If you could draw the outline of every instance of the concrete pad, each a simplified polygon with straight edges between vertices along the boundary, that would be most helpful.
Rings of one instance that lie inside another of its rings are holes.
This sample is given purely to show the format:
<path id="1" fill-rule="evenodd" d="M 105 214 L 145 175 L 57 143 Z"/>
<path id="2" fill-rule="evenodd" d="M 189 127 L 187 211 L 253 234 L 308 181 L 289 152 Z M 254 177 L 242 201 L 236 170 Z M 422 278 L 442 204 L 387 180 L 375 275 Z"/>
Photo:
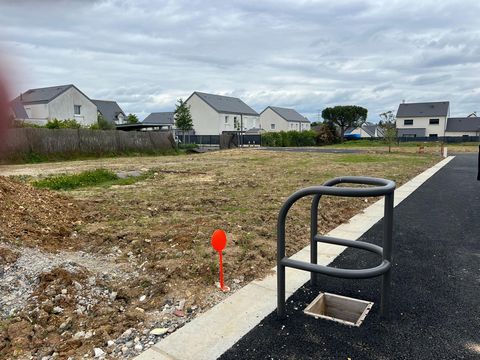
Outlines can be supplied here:
<path id="1" fill-rule="evenodd" d="M 189 360 L 216 359 L 232 346 L 244 335 L 259 323 L 263 318 L 276 309 L 276 268 L 272 268 L 273 272 L 263 279 L 253 281 L 205 313 L 200 315 L 192 321 L 162 340 L 150 349 L 140 355 L 135 359 L 142 360 Z M 360 214 L 356 215 L 347 223 L 341 225 L 326 235 L 351 240 L 356 240 L 375 224 L 383 218 L 385 200 L 381 199 L 366 209 Z M 427 170 L 396 190 L 394 206 L 398 205 L 423 183 L 450 161 L 454 157 L 448 157 L 435 166 Z M 310 279 L 310 273 L 301 270 L 286 268 L 286 298 L 290 297 L 294 292 Z M 328 265 L 340 254 L 344 251 L 345 247 L 338 245 L 318 243 L 318 263 L 324 265 Z M 305 261 L 310 261 L 310 246 L 307 246 L 291 257 L 295 259 Z"/>

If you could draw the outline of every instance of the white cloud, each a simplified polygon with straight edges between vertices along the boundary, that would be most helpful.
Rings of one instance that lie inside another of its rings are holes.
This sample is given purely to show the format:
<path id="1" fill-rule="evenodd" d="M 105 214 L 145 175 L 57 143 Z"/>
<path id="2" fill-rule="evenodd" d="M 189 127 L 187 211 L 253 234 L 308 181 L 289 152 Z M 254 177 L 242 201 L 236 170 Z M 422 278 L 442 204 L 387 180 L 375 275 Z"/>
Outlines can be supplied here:
<path id="1" fill-rule="evenodd" d="M 143 115 L 151 111 L 173 110 L 177 97 L 185 98 L 196 90 L 239 96 L 258 111 L 269 105 L 292 106 L 314 120 L 319 109 L 340 104 L 355 104 L 369 108 L 369 120 L 377 120 L 377 114 L 387 110 L 395 110 L 402 99 L 409 101 L 451 100 L 453 115 L 465 115 L 480 108 L 477 96 L 480 92 L 480 33 L 476 19 L 480 6 L 477 1 L 387 1 L 247 1 L 243 0 L 223 1 L 152 1 L 27 1 L 0 3 L 0 37 L 2 49 L 16 65 L 15 92 L 41 86 L 74 83 L 92 98 L 116 99 L 127 111 Z"/>

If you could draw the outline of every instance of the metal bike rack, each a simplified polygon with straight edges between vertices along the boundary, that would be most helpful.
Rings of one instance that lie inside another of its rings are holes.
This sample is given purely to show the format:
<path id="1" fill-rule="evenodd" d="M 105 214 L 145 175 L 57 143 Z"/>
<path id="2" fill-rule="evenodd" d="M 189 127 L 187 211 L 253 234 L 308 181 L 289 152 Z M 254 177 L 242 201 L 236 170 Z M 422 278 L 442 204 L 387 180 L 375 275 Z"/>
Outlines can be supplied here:
<path id="1" fill-rule="evenodd" d="M 382 275 L 381 308 L 381 317 L 388 317 L 390 298 L 392 250 L 393 208 L 395 182 L 379 178 L 350 176 L 352 177 L 340 177 L 332 179 L 319 186 L 308 187 L 300 190 L 291 195 L 284 203 L 279 213 L 277 225 L 277 314 L 279 318 L 285 318 L 285 268 L 290 267 L 311 272 L 311 283 L 315 286 L 318 282 L 318 274 L 322 274 L 340 278 L 361 279 L 376 277 Z M 371 197 L 384 196 L 384 226 L 383 247 L 364 242 L 341 239 L 317 234 L 318 220 L 318 207 L 322 195 L 350 197 Z M 297 200 L 310 195 L 314 195 L 311 206 L 311 225 L 310 244 L 311 248 L 310 263 L 289 258 L 285 253 L 285 224 L 288 211 Z M 366 269 L 343 269 L 324 266 L 317 263 L 317 242 L 327 243 L 366 250 L 380 255 L 383 259 L 380 265 Z M 369 187 L 334 187 L 342 183 L 373 185 Z"/>

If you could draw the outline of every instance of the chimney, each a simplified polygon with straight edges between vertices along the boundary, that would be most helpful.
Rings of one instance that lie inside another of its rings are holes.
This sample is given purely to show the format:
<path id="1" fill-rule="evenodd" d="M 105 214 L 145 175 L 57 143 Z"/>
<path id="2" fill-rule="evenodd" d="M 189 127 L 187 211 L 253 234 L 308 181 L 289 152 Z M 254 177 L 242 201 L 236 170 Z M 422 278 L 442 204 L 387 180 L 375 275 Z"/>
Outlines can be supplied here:
<path id="1" fill-rule="evenodd" d="M 405 104 L 405 99 L 403 99 L 402 102 L 402 104 Z"/>

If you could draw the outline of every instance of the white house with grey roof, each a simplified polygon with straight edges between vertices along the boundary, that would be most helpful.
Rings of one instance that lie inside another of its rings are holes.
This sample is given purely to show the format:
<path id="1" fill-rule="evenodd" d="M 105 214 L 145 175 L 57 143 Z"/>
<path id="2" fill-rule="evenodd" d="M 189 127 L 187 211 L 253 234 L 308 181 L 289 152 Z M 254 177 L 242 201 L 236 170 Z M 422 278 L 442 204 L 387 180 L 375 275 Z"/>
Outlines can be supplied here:
<path id="1" fill-rule="evenodd" d="M 31 89 L 21 94 L 10 103 L 14 117 L 19 120 L 39 125 L 45 125 L 49 120 L 56 119 L 63 120 L 70 119 L 74 119 L 81 124 L 87 126 L 97 123 L 97 106 L 82 92 L 75 85 L 69 84 L 70 85 L 56 86 L 43 88 Z"/>
<path id="2" fill-rule="evenodd" d="M 351 139 L 360 138 L 383 138 L 384 134 L 383 130 L 376 124 L 367 122 L 356 128 L 348 128 L 345 132 L 344 136 L 347 138 L 353 138 Z"/>
<path id="3" fill-rule="evenodd" d="M 238 98 L 226 96 L 205 93 L 196 91 L 185 101 L 190 110 L 193 122 L 193 129 L 196 135 L 214 135 L 221 134 L 225 132 L 244 131 L 248 131 L 252 129 L 257 129 L 260 127 L 259 114 L 245 103 Z"/>
<path id="4" fill-rule="evenodd" d="M 450 110 L 448 101 L 441 102 L 407 103 L 400 104 L 396 115 L 396 126 L 398 133 L 398 137 L 441 137 L 445 136 L 445 132 L 447 125 L 447 120 Z"/>
<path id="5" fill-rule="evenodd" d="M 115 125 L 119 125 L 123 124 L 127 122 L 126 116 L 124 112 L 118 104 L 118 103 L 114 101 L 104 100 L 91 100 L 97 106 L 97 110 L 98 114 L 102 116 L 106 120 L 110 123 Z"/>
<path id="6" fill-rule="evenodd" d="M 148 115 L 142 122 L 142 124 L 151 125 L 153 130 L 171 130 L 174 128 L 175 124 L 174 116 L 174 112 L 155 112 Z"/>
<path id="7" fill-rule="evenodd" d="M 447 119 L 446 136 L 458 137 L 475 136 L 480 136 L 480 117 L 474 116 L 470 116 L 468 117 L 451 117 Z"/>
<path id="8" fill-rule="evenodd" d="M 269 106 L 260 113 L 260 124 L 262 129 L 270 132 L 289 131 L 293 130 L 300 131 L 310 130 L 310 121 L 295 110 L 293 109 L 273 106 Z"/>

